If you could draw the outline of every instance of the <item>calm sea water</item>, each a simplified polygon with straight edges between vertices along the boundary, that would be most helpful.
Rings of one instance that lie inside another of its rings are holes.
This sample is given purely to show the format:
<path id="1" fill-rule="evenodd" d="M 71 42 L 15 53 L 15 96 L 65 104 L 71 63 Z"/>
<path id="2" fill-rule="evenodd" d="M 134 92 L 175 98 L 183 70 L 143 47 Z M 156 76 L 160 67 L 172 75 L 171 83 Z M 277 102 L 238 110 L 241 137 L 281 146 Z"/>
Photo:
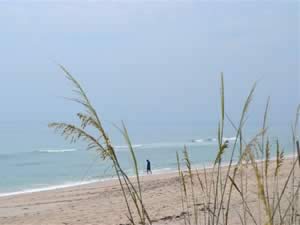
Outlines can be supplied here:
<path id="1" fill-rule="evenodd" d="M 2 124 L 0 131 L 0 137 L 2 141 L 2 147 L 0 151 L 0 196 L 52 189 L 76 185 L 103 180 L 112 179 L 114 176 L 110 163 L 102 161 L 97 153 L 90 151 L 86 151 L 83 144 L 69 146 L 60 138 L 50 132 L 45 124 L 39 125 L 28 131 L 28 127 L 20 128 L 19 124 L 14 126 L 10 124 Z M 135 143 L 134 147 L 139 164 L 140 173 L 145 174 L 146 159 L 150 160 L 152 164 L 153 173 L 163 173 L 176 170 L 176 152 L 182 152 L 184 145 L 188 148 L 193 165 L 199 167 L 204 165 L 209 166 L 214 161 L 217 150 L 217 140 L 210 134 L 206 135 L 204 130 L 196 139 L 197 135 L 183 140 L 178 137 L 170 141 L 147 142 Z M 118 157 L 123 167 L 129 174 L 133 174 L 132 162 L 126 146 L 119 145 L 115 145 Z M 292 152 L 290 143 L 286 137 L 283 144 L 287 153 Z M 231 148 L 235 139 L 233 135 L 227 135 L 227 139 Z M 225 156 L 225 162 L 229 157 L 229 150 Z M 271 139 L 274 144 L 275 138 Z"/>

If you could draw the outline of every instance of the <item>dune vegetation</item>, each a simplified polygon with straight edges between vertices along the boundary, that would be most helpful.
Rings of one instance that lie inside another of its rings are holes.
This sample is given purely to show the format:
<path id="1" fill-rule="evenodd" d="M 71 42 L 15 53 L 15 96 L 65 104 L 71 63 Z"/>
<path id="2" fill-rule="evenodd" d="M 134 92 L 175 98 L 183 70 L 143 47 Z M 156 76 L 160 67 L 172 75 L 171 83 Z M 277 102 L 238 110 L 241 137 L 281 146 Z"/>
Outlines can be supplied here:
<path id="1" fill-rule="evenodd" d="M 177 191 L 181 198 L 182 218 L 182 224 L 189 225 L 205 225 L 230 224 L 233 217 L 238 218 L 240 224 L 245 225 L 249 224 L 264 225 L 300 224 L 299 192 L 300 186 L 300 154 L 297 130 L 298 119 L 300 107 L 298 108 L 292 129 L 292 135 L 294 154 L 289 169 L 288 176 L 280 177 L 282 166 L 285 160 L 284 152 L 279 141 L 274 145 L 270 143 L 268 135 L 268 122 L 269 99 L 267 101 L 261 129 L 250 140 L 243 138 L 244 126 L 247 120 L 247 115 L 256 87 L 255 83 L 246 99 L 238 124 L 234 123 L 232 119 L 226 114 L 225 105 L 225 92 L 223 76 L 221 74 L 220 113 L 220 120 L 218 126 L 218 154 L 216 155 L 213 168 L 198 170 L 193 168 L 187 147 L 183 147 L 183 151 L 174 155 L 174 162 L 177 157 L 178 173 L 178 179 L 181 189 Z M 147 203 L 143 199 L 143 186 L 140 178 L 137 160 L 126 126 L 122 123 L 120 127 L 116 126 L 128 145 L 135 173 L 135 177 L 129 177 L 121 166 L 110 138 L 102 124 L 101 119 L 82 87 L 76 80 L 64 67 L 60 66 L 66 76 L 74 86 L 75 97 L 70 100 L 82 105 L 84 110 L 77 114 L 79 124 L 52 123 L 48 126 L 56 130 L 73 143 L 79 140 L 84 141 L 87 145 L 87 149 L 96 151 L 102 159 L 110 161 L 119 183 L 127 209 L 128 222 L 133 225 L 140 224 L 144 225 L 156 223 L 147 209 Z M 230 148 L 223 135 L 226 119 L 236 132 L 236 141 Z M 224 162 L 223 156 L 225 152 L 231 155 L 229 162 Z M 271 151 L 276 151 L 276 159 L 271 159 Z M 233 198 L 234 193 L 239 198 Z M 254 182 L 249 181 L 254 178 Z"/>

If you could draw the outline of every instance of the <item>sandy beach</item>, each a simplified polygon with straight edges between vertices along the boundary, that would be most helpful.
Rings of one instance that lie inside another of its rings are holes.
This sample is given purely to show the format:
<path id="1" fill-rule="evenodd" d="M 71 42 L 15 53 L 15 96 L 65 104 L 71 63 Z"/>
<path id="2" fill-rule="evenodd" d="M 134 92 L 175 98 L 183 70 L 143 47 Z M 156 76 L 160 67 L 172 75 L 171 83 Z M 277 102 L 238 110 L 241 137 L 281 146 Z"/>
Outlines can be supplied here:
<path id="1" fill-rule="evenodd" d="M 127 213 L 121 192 L 116 180 L 88 184 L 74 187 L 13 196 L 0 197 L 0 225 L 6 225 L 87 225 L 113 225 L 128 224 Z M 184 224 L 183 217 L 183 212 L 181 207 L 180 186 L 177 172 L 168 174 L 152 175 L 142 177 L 143 197 L 151 218 L 154 224 Z M 254 211 L 257 204 L 257 190 L 255 180 L 251 169 L 247 170 L 249 179 L 247 200 Z M 280 181 L 282 186 L 291 166 L 291 159 L 285 161 L 280 174 Z M 237 192 L 234 192 L 233 201 L 231 212 L 240 211 L 242 202 Z M 240 224 L 239 220 L 237 216 L 230 216 L 230 224 Z M 299 175 L 300 170 L 296 168 L 296 177 L 299 183 L 300 176 Z M 203 170 L 199 170 L 200 178 L 204 175 Z M 197 193 L 201 196 L 200 187 Z M 224 172 L 227 167 L 223 167 Z M 271 167 L 274 166 L 272 162 Z"/>

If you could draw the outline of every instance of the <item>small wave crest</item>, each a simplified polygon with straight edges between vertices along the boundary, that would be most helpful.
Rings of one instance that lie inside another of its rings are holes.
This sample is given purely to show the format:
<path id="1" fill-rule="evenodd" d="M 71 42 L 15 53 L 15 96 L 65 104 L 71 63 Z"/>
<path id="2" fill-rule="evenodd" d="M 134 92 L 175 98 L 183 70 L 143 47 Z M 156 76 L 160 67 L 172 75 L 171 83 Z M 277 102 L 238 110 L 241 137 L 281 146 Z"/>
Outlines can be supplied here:
<path id="1" fill-rule="evenodd" d="M 197 143 L 204 143 L 211 142 L 215 142 L 218 140 L 215 138 L 206 138 L 204 139 L 193 139 L 192 142 Z"/>
<path id="2" fill-rule="evenodd" d="M 59 153 L 70 152 L 74 152 L 78 150 L 76 149 L 45 149 L 43 150 L 39 150 L 36 152 L 45 153 Z"/>
<path id="3" fill-rule="evenodd" d="M 76 149 L 42 149 L 40 150 L 28 151 L 18 152 L 4 153 L 0 153 L 0 160 L 14 159 L 15 158 L 22 157 L 33 154 L 44 153 L 59 153 L 72 152 L 79 151 Z"/>
<path id="4" fill-rule="evenodd" d="M 193 139 L 192 142 L 197 143 L 203 143 L 204 141 L 204 139 Z"/>
<path id="5" fill-rule="evenodd" d="M 229 138 L 225 137 L 222 139 L 225 141 L 236 141 L 236 137 L 227 137 Z"/>
<path id="6" fill-rule="evenodd" d="M 113 146 L 117 149 L 128 149 L 128 145 L 121 145 L 119 146 Z M 144 146 L 140 144 L 139 144 L 135 144 L 131 146 L 134 148 L 139 148 Z"/>
<path id="7" fill-rule="evenodd" d="M 210 143 L 217 142 L 217 139 L 215 138 L 207 138 L 203 139 L 193 139 L 192 142 L 197 143 Z M 223 137 L 223 141 L 230 141 L 228 142 L 232 141 L 235 141 L 236 139 L 236 137 Z"/>

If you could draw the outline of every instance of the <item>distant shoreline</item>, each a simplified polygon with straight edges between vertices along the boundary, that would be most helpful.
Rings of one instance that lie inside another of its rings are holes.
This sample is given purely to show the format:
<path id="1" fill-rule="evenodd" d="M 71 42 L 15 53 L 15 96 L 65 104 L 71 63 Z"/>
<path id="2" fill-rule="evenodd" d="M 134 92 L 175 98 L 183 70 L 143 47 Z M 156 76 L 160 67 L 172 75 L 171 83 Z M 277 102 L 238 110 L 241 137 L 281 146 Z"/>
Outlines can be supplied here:
<path id="1" fill-rule="evenodd" d="M 79 186 L 83 186 L 97 183 L 102 184 L 106 182 L 112 182 L 116 180 L 118 178 L 114 177 L 108 177 L 110 178 L 105 178 L 93 179 L 84 181 L 72 182 L 62 184 L 47 186 L 39 188 L 25 189 L 25 190 L 9 192 L 0 193 L 0 199 L 6 197 L 11 197 L 19 195 L 23 195 L 36 193 L 45 192 L 64 189 L 69 188 L 75 188 Z M 154 170 L 152 176 L 156 176 L 174 174 L 178 174 L 177 168 L 164 168 L 162 169 Z M 212 162 L 205 165 L 194 165 L 192 166 L 194 170 L 212 169 L 213 168 L 213 164 Z M 285 159 L 287 160 L 291 159 L 297 156 L 292 154 L 285 155 Z M 222 168 L 227 167 L 229 163 L 230 162 L 223 162 L 222 164 Z M 140 177 L 146 177 L 150 176 L 145 173 L 140 173 Z M 269 159 L 272 161 L 276 160 L 276 157 L 273 157 Z M 264 161 L 262 160 L 255 160 L 258 162 Z M 134 179 L 135 176 L 129 176 Z M 233 161 L 233 165 L 237 164 Z"/>

